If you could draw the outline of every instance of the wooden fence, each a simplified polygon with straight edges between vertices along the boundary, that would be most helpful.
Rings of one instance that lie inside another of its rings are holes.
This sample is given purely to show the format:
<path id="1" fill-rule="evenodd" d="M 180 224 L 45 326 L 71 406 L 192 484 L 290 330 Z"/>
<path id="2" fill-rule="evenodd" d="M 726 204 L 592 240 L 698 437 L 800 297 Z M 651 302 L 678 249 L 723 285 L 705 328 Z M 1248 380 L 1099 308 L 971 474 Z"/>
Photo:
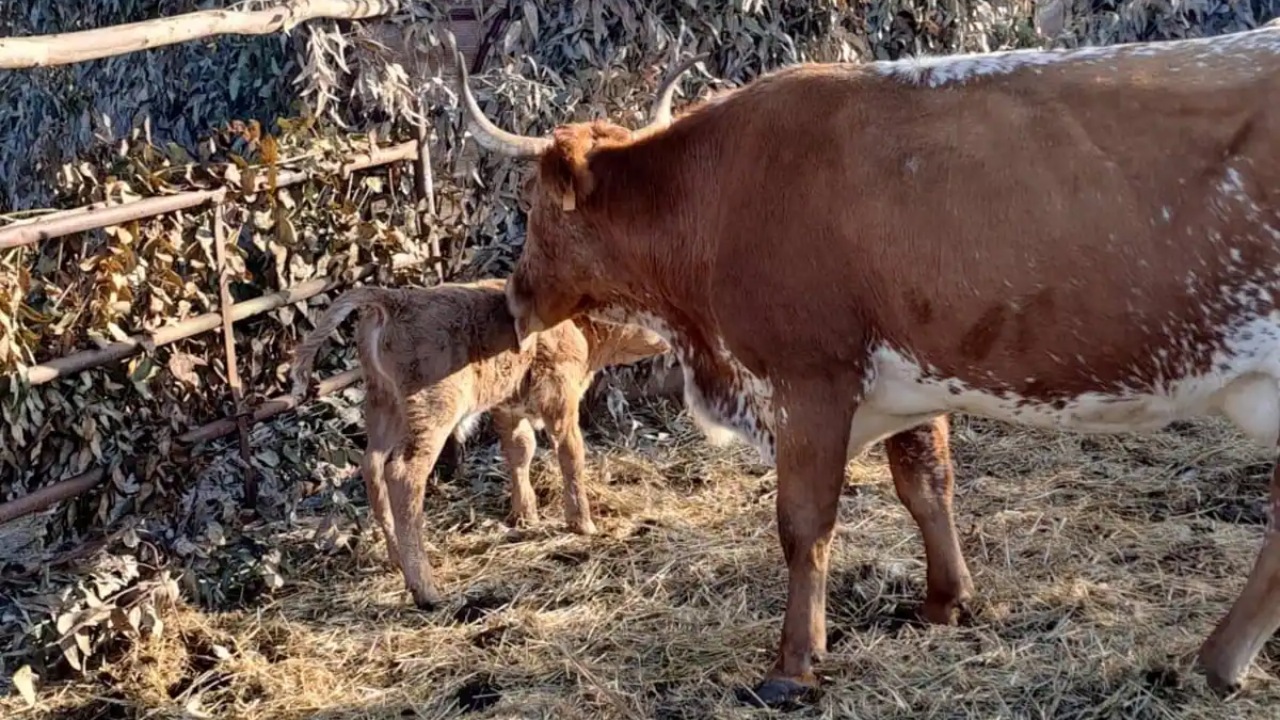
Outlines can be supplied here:
<path id="1" fill-rule="evenodd" d="M 77 352 L 27 368 L 19 382 L 39 385 L 119 361 L 160 346 L 220 328 L 234 415 L 190 429 L 178 438 L 181 444 L 192 445 L 236 433 L 246 469 L 244 504 L 251 509 L 256 505 L 257 480 L 250 462 L 249 426 L 295 408 L 297 401 L 290 395 L 275 396 L 251 408 L 247 403 L 237 367 L 233 323 L 297 303 L 371 276 L 377 268 L 368 264 L 337 276 L 315 278 L 264 296 L 234 304 L 230 296 L 226 245 L 228 241 L 224 216 L 229 190 L 222 188 L 148 198 L 120 204 L 98 203 L 0 227 L 0 251 L 211 204 L 215 207 L 211 220 L 219 282 L 219 311 L 194 317 L 94 349 Z M 394 10 L 394 3 L 375 0 L 293 0 L 273 9 L 252 12 L 210 11 L 114 27 L 33 38 L 0 38 L 0 67 L 18 68 L 71 63 L 222 34 L 259 34 L 280 31 L 304 20 L 321 17 L 349 19 L 368 18 Z M 341 170 L 343 175 L 400 162 L 413 162 L 415 199 L 420 228 L 426 228 L 435 212 L 426 128 L 419 127 L 414 140 L 370 150 L 347 158 Z M 107 477 L 106 467 L 95 467 L 0 505 L 0 524 L 34 513 L 91 490 Z M 476 45 L 478 24 L 471 10 L 459 8 L 450 16 L 465 54 Z M 313 398 L 331 394 L 359 381 L 359 368 L 322 379 Z M 420 266 L 431 262 L 443 276 L 443 260 L 438 244 L 433 243 L 426 256 L 403 262 L 396 267 Z M 313 172 L 280 170 L 274 186 L 287 187 L 313 178 Z M 267 180 L 261 177 L 245 193 L 264 190 Z"/>

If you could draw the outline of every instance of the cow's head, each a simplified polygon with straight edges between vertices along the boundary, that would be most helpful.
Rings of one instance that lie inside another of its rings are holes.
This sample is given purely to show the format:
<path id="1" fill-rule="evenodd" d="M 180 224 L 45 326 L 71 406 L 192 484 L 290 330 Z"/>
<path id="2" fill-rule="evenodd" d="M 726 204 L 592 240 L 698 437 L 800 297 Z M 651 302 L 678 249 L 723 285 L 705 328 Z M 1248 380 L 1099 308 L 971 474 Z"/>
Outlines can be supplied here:
<path id="1" fill-rule="evenodd" d="M 467 70 L 451 34 L 445 33 L 446 44 L 454 57 L 458 89 L 472 135 L 484 149 L 509 157 L 536 161 L 536 168 L 525 189 L 528 212 L 527 233 L 521 257 L 507 285 L 508 301 L 519 338 L 551 327 L 609 300 L 612 291 L 607 282 L 612 261 L 608 244 L 602 241 L 606 229 L 593 199 L 602 179 L 593 171 L 592 154 L 600 149 L 633 143 L 666 129 L 672 121 L 671 107 L 678 78 L 707 56 L 698 55 L 679 65 L 660 86 L 647 126 L 634 131 L 606 121 L 583 122 L 559 126 L 550 137 L 524 137 L 500 129 L 483 114 L 469 88 Z"/>

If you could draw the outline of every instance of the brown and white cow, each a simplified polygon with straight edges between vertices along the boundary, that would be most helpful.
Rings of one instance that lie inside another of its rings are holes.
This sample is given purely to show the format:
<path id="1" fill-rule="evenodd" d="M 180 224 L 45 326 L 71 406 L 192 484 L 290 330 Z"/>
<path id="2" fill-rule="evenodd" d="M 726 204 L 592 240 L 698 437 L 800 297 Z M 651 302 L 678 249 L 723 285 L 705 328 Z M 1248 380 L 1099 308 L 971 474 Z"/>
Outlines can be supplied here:
<path id="1" fill-rule="evenodd" d="M 825 651 L 825 588 L 829 551 L 846 460 L 883 438 L 897 489 L 923 533 L 928 565 L 927 617 L 944 622 L 972 587 L 953 524 L 946 413 L 960 411 L 1021 424 L 1097 433 L 1155 430 L 1174 420 L 1220 414 L 1264 447 L 1275 447 L 1280 428 L 1280 27 L 1209 38 L 1047 51 L 1019 51 L 850 65 L 802 64 L 773 72 L 641 134 L 604 122 L 561 125 L 547 138 L 516 137 L 493 126 L 464 94 L 473 134 L 486 148 L 538 161 L 525 249 L 506 290 L 519 334 L 553 326 L 579 313 L 642 323 L 667 337 L 684 367 L 687 404 L 707 427 L 740 435 L 777 463 L 777 524 L 790 579 L 778 660 L 755 694 L 770 704 L 814 686 L 813 662 Z M 1215 689 L 1233 688 L 1280 620 L 1280 481 L 1271 487 L 1272 519 L 1260 554 L 1239 598 L 1200 649 L 1199 660 Z"/>

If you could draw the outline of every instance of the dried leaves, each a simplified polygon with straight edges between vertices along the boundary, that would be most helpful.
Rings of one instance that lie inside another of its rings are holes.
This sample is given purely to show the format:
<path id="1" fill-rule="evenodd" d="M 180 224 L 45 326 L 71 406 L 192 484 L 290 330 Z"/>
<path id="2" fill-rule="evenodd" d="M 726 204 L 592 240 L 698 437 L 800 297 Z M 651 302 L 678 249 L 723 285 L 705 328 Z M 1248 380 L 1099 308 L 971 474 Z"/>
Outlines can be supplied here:
<path id="1" fill-rule="evenodd" d="M 174 441 L 178 434 L 230 412 L 219 334 L 207 333 L 160 348 L 144 343 L 147 351 L 121 362 L 32 388 L 9 374 L 0 402 L 5 438 L 0 444 L 0 487 L 6 500 L 95 466 L 106 467 L 108 481 L 79 501 L 67 503 L 43 520 L 44 545 L 3 558 L 7 566 L 23 572 L 38 569 L 52 550 L 132 516 L 162 518 L 159 543 L 188 566 L 216 575 L 239 562 L 269 590 L 280 585 L 280 569 L 261 551 L 242 559 L 210 557 L 200 549 L 228 541 L 213 529 L 236 525 L 243 468 L 216 465 L 217 485 L 198 482 L 208 462 Z M 336 276 L 369 263 L 384 268 L 374 282 L 425 281 L 422 271 L 391 274 L 392 260 L 423 257 L 428 250 L 402 229 L 413 221 L 410 174 L 386 167 L 347 177 L 340 171 L 347 155 L 370 150 L 365 138 L 345 135 L 309 116 L 272 123 L 233 122 L 213 132 L 189 150 L 153 144 L 142 127 L 121 141 L 99 145 L 62 168 L 57 189 L 63 207 L 225 186 L 231 191 L 229 256 L 234 300 L 243 301 L 323 276 Z M 0 272 L 0 369 L 7 373 L 80 350 L 119 341 L 219 309 L 210 208 L 201 208 L 0 253 L 6 272 Z M 141 637 L 163 629 L 162 615 L 130 600 L 129 609 L 114 613 L 108 596 L 85 589 L 70 610 L 62 604 L 29 614 L 7 631 L 15 648 L 55 646 L 66 666 L 80 670 L 98 651 L 100 639 L 134 633 Z M 291 350 L 304 326 L 293 306 L 237 324 L 242 376 L 251 395 L 278 395 Z M 284 512 L 298 498 L 270 475 L 265 482 L 266 511 Z M 256 460 L 268 474 L 282 464 L 279 453 L 265 450 Z M 326 359 L 326 372 L 352 367 L 354 358 L 341 354 Z M 288 461 L 294 472 L 303 467 L 304 453 L 294 451 Z M 194 486 L 199 499 L 175 495 Z M 316 180 L 296 182 L 304 172 L 316 173 Z M 139 578 L 126 576 L 122 582 L 133 587 Z M 205 522 L 184 526 L 194 516 Z"/>

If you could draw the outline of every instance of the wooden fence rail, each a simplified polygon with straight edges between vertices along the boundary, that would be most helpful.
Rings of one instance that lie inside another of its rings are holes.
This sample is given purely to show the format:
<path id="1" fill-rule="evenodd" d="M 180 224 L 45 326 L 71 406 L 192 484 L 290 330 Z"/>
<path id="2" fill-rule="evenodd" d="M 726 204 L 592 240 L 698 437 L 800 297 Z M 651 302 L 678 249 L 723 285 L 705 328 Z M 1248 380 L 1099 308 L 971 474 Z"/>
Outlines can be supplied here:
<path id="1" fill-rule="evenodd" d="M 399 4 L 394 0 L 291 0 L 278 6 L 250 11 L 210 10 L 103 28 L 43 36 L 0 38 L 0 69 L 22 69 L 61 65 L 110 57 L 220 35 L 262 35 L 288 30 L 299 23 L 315 19 L 365 19 L 387 14 L 397 9 Z"/>
<path id="2" fill-rule="evenodd" d="M 186 192 L 114 205 L 100 203 L 58 212 L 0 228 L 0 250 L 20 247 L 76 233 L 154 217 L 213 203 L 212 224 L 219 281 L 220 309 L 95 349 L 77 352 L 27 368 L 16 381 L 35 386 L 123 360 L 133 355 L 222 327 L 223 348 L 234 411 L 233 415 L 199 426 L 178 437 L 181 444 L 192 445 L 238 432 L 240 453 L 246 465 L 245 505 L 251 508 L 256 504 L 256 478 L 252 471 L 249 426 L 297 407 L 297 401 L 289 396 L 274 397 L 251 409 L 246 403 L 238 372 L 233 327 L 236 322 L 284 307 L 374 275 L 377 265 L 363 265 L 335 277 L 321 276 L 248 301 L 233 303 L 228 290 L 227 235 L 223 214 L 228 190 L 222 189 Z M 0 524 L 39 511 L 89 491 L 107 477 L 106 467 L 96 467 L 0 505 Z M 348 156 L 341 169 L 342 175 L 405 161 L 414 161 L 416 173 L 421 174 L 419 141 L 415 140 Z M 316 396 L 334 393 L 360 380 L 359 369 L 339 373 L 320 382 Z M 315 176 L 310 171 L 280 171 L 276 187 L 297 184 Z M 429 255 L 396 262 L 396 269 L 441 263 L 439 255 Z M 418 206 L 429 207 L 428 198 L 418 197 Z M 415 196 L 424 183 L 415 180 Z"/>
<path id="3" fill-rule="evenodd" d="M 220 297 L 218 310 L 91 350 L 80 351 L 30 367 L 16 381 L 38 386 L 221 327 L 234 415 L 190 430 L 179 437 L 179 442 L 190 445 L 238 432 L 242 456 L 249 459 L 248 426 L 296 407 L 297 402 L 290 396 L 273 397 L 252 408 L 247 406 L 239 379 L 233 335 L 233 323 L 302 301 L 373 275 L 374 266 L 358 267 L 337 277 L 318 277 L 252 300 L 233 304 L 226 291 L 225 236 L 221 209 L 227 189 L 178 193 L 117 204 L 101 202 L 21 221 L 0 228 L 0 251 L 27 246 L 72 234 L 162 215 L 213 203 Z M 210 10 L 104 28 L 41 36 L 0 38 L 0 69 L 19 69 L 71 64 L 227 34 L 266 34 L 285 31 L 304 21 L 319 19 L 359 20 L 389 15 L 401 8 L 400 0 L 283 0 L 276 6 L 255 10 Z M 350 157 L 341 169 L 343 175 L 400 161 L 413 161 L 414 196 L 419 228 L 428 228 L 435 212 L 426 125 L 417 126 L 414 141 L 386 147 L 375 148 Z M 109 476 L 105 467 L 95 467 L 0 505 L 0 524 L 39 511 L 89 491 Z M 476 11 L 482 0 L 444 0 L 450 21 L 466 55 L 476 51 L 481 35 Z M 350 370 L 320 381 L 317 394 L 321 396 L 342 390 L 360 379 L 359 370 Z M 445 271 L 439 243 L 433 236 L 425 256 L 397 266 L 431 263 L 441 278 Z M 279 170 L 275 184 L 278 188 L 303 182 L 313 176 L 307 171 Z M 245 504 L 252 507 L 257 487 L 253 475 L 246 477 Z M 264 190 L 268 179 L 260 175 L 246 192 Z M 485 52 L 480 50 L 475 61 L 479 65 Z"/>

